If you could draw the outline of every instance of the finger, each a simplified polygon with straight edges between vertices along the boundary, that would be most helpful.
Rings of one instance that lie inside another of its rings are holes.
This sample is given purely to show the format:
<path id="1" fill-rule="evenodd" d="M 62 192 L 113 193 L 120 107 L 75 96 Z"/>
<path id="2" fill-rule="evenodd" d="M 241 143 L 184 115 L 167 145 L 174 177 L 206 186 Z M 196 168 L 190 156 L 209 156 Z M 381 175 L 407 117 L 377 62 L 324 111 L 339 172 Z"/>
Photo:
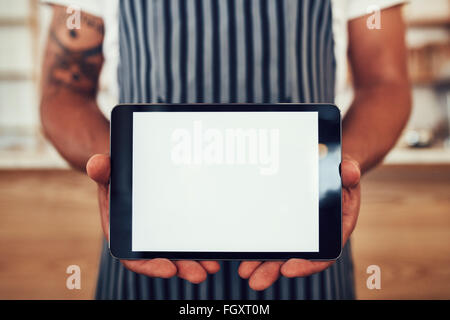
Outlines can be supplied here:
<path id="1" fill-rule="evenodd" d="M 343 241 L 344 245 L 348 239 L 356 226 L 359 214 L 360 202 L 360 186 L 358 185 L 357 187 L 350 189 L 344 189 L 342 193 L 343 197 L 342 216 L 342 225 Z"/>
<path id="2" fill-rule="evenodd" d="M 202 282 L 206 280 L 207 274 L 206 270 L 197 262 L 195 261 L 188 261 L 182 260 L 184 261 L 176 261 L 174 262 L 178 270 L 177 273 L 178 277 L 179 277 L 195 284 L 201 283 Z"/>
<path id="3" fill-rule="evenodd" d="M 96 154 L 89 159 L 86 166 L 86 170 L 89 177 L 96 182 L 104 185 L 108 184 L 110 175 L 110 159 L 109 155 L 103 154 Z"/>
<path id="4" fill-rule="evenodd" d="M 216 261 L 199 261 L 200 265 L 210 274 L 214 274 L 218 272 L 220 269 L 220 264 Z"/>
<path id="5" fill-rule="evenodd" d="M 262 264 L 262 262 L 260 261 L 244 261 L 240 263 L 238 270 L 238 273 L 242 279 L 248 279 L 256 269 L 258 266 Z"/>
<path id="6" fill-rule="evenodd" d="M 301 259 L 290 259 L 284 263 L 281 267 L 281 274 L 286 277 L 292 278 L 293 277 L 305 277 L 324 270 L 334 263 L 334 261 L 321 262 L 305 260 Z"/>
<path id="7" fill-rule="evenodd" d="M 265 262 L 260 265 L 252 274 L 249 280 L 249 286 L 254 290 L 258 291 L 263 290 L 269 287 L 279 278 L 280 274 L 280 268 L 283 262 L 279 261 L 271 261 L 269 262 Z"/>
<path id="8" fill-rule="evenodd" d="M 110 174 L 110 159 L 109 155 L 103 154 L 96 154 L 89 159 L 86 165 L 86 171 L 89 177 L 93 180 L 98 184 L 98 197 L 100 212 L 102 230 L 106 238 L 109 240 L 109 198 L 108 185 Z"/>
<path id="9" fill-rule="evenodd" d="M 347 159 L 342 161 L 341 166 L 341 173 L 342 183 L 344 187 L 350 188 L 354 187 L 358 185 L 360 181 L 361 173 L 359 165 L 356 161 L 349 159 Z"/>
<path id="10" fill-rule="evenodd" d="M 169 278 L 175 276 L 177 273 L 177 268 L 174 263 L 167 259 L 157 258 L 156 259 L 146 260 L 121 260 L 125 267 L 131 271 L 151 277 Z"/>
<path id="11" fill-rule="evenodd" d="M 109 197 L 108 186 L 106 185 L 98 184 L 98 199 L 100 211 L 101 226 L 104 234 L 107 240 L 109 240 Z"/>

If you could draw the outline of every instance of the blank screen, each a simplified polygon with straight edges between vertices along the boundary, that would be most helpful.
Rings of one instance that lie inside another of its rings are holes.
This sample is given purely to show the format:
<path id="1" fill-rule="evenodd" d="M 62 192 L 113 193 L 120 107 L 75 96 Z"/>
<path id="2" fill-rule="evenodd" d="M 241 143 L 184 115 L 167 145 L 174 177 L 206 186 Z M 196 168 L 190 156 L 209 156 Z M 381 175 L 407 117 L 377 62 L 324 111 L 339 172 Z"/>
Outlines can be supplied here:
<path id="1" fill-rule="evenodd" d="M 319 252 L 318 112 L 133 112 L 132 236 L 132 251 L 255 252 Z"/>

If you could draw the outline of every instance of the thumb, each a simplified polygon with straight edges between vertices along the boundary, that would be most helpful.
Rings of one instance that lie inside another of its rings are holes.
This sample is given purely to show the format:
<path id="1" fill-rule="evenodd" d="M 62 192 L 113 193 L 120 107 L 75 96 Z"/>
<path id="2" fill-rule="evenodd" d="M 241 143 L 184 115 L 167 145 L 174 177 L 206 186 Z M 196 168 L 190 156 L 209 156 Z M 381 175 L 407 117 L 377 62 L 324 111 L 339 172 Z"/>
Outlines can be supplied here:
<path id="1" fill-rule="evenodd" d="M 105 154 L 96 154 L 89 159 L 86 166 L 86 170 L 89 177 L 96 182 L 100 184 L 108 184 L 110 176 L 110 159 L 109 155 Z"/>
<path id="2" fill-rule="evenodd" d="M 359 184 L 361 176 L 360 166 L 359 165 L 355 160 L 351 159 L 346 159 L 342 161 L 341 166 L 341 174 L 342 182 L 343 186 L 349 188 L 357 186 Z"/>

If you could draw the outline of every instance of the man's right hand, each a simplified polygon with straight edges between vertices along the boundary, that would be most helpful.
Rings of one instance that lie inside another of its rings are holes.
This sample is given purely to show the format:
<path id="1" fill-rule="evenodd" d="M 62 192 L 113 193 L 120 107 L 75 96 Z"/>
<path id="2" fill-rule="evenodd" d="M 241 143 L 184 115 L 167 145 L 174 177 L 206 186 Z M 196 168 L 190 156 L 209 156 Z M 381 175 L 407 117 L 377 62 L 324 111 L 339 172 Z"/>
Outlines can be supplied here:
<path id="1" fill-rule="evenodd" d="M 173 261 L 161 258 L 147 260 L 121 260 L 124 266 L 131 271 L 151 277 L 169 278 L 176 275 L 179 277 L 196 284 L 205 281 L 208 274 L 213 274 L 219 271 L 220 265 L 215 261 L 189 261 L 185 260 Z M 88 162 L 86 168 L 88 176 L 98 184 L 98 197 L 100 210 L 101 222 L 105 237 L 109 240 L 109 189 L 110 167 L 110 155 L 98 154 L 91 157 Z"/>

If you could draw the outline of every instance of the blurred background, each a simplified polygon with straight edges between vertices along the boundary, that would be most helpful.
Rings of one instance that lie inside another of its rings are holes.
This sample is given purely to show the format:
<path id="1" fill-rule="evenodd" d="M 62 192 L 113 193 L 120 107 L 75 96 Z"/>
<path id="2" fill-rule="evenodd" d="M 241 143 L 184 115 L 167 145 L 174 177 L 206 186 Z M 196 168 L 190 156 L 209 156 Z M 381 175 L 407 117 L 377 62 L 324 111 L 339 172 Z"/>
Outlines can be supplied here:
<path id="1" fill-rule="evenodd" d="M 97 209 L 96 188 L 83 174 L 72 171 L 41 134 L 39 119 L 39 80 L 41 56 L 51 11 L 36 0 L 0 0 L 0 299 L 92 299 L 94 292 L 101 241 L 102 237 Z M 352 240 L 358 299 L 450 299 L 450 4 L 450 0 L 412 0 L 403 8 L 408 27 L 407 40 L 409 49 L 408 60 L 413 88 L 413 111 L 409 123 L 397 145 L 386 158 L 384 163 L 363 178 L 363 201 L 358 225 Z M 67 290 L 66 285 L 66 268 L 73 264 L 80 265 L 82 279 L 81 290 Z M 381 290 L 369 290 L 366 285 L 367 276 L 366 270 L 369 265 L 378 265 L 381 269 Z M 352 96 L 350 76 L 347 89 L 338 95 L 337 103 L 344 111 Z M 100 88 L 103 93 L 108 88 Z"/>

